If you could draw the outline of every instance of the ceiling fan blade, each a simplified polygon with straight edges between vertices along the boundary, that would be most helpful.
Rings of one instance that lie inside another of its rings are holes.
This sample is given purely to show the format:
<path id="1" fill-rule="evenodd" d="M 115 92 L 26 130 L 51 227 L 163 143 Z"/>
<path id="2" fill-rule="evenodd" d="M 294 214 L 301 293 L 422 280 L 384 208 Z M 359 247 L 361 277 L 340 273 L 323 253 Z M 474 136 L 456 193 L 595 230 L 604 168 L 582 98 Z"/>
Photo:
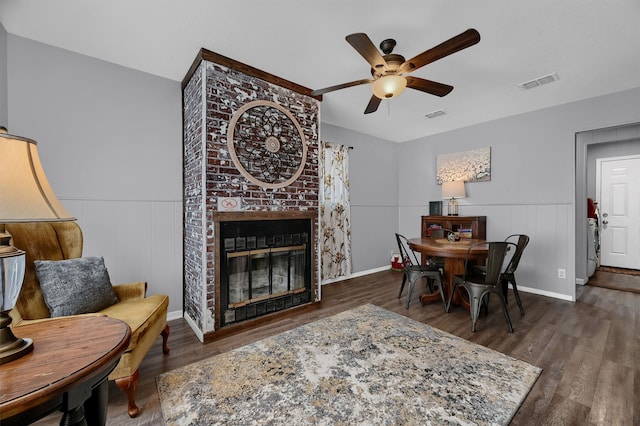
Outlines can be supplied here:
<path id="1" fill-rule="evenodd" d="M 363 79 L 359 80 L 332 86 L 321 89 L 315 90 L 311 92 L 311 96 L 316 96 L 324 94 L 330 92 L 346 88 L 364 84 L 371 83 L 374 79 Z"/>
<path id="2" fill-rule="evenodd" d="M 468 29 L 462 33 L 406 61 L 401 66 L 399 71 L 403 73 L 413 71 L 423 66 L 447 56 L 476 44 L 480 41 L 480 35 L 476 29 Z"/>
<path id="3" fill-rule="evenodd" d="M 364 114 L 369 114 L 375 112 L 378 108 L 382 100 L 374 95 L 373 94 L 364 112 Z"/>
<path id="4" fill-rule="evenodd" d="M 453 90 L 453 86 L 448 85 L 441 83 L 416 77 L 408 76 L 404 78 L 406 78 L 407 82 L 407 87 L 428 93 L 437 96 L 441 97 L 445 96 Z"/>
<path id="5" fill-rule="evenodd" d="M 361 54 L 366 61 L 375 69 L 386 67 L 387 63 L 368 36 L 364 33 L 354 33 L 356 34 L 351 34 L 345 37 L 347 42 L 357 51 Z"/>

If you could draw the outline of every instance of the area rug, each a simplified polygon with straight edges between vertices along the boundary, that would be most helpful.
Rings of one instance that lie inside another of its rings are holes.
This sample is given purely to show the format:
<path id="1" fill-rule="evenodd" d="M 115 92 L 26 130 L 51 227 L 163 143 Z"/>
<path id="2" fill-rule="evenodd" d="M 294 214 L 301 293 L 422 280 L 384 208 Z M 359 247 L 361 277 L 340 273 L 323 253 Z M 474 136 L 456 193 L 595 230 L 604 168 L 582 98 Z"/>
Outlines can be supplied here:
<path id="1" fill-rule="evenodd" d="M 364 305 L 230 351 L 158 376 L 157 383 L 165 425 L 275 425 L 284 424 L 307 425 L 433 425 L 443 424 L 466 425 L 507 425 L 541 373 L 539 368 L 373 305 Z"/>

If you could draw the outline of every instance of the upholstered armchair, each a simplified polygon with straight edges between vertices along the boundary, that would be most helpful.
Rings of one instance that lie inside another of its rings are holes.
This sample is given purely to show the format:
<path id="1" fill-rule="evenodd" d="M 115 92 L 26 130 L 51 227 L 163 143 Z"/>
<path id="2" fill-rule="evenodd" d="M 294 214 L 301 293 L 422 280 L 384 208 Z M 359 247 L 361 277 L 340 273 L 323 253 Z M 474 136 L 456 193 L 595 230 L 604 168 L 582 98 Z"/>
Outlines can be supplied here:
<path id="1" fill-rule="evenodd" d="M 48 294 L 44 295 L 38 274 L 42 277 L 41 271 L 36 269 L 37 261 L 59 261 L 73 259 L 82 260 L 83 238 L 81 228 L 74 222 L 42 222 L 40 223 L 24 223 L 0 224 L 0 233 L 4 230 L 12 235 L 14 246 L 26 251 L 26 268 L 23 286 L 15 307 L 11 313 L 13 320 L 12 326 L 17 327 L 33 321 L 44 321 L 52 316 Z M 92 314 L 109 316 L 127 322 L 132 333 L 129 345 L 116 367 L 109 376 L 109 380 L 114 380 L 116 385 L 128 395 L 128 414 L 134 418 L 140 413 L 135 403 L 135 395 L 139 374 L 139 366 L 155 340 L 161 334 L 163 339 L 163 351 L 166 355 L 169 351 L 167 344 L 169 329 L 167 322 L 168 296 L 159 294 L 146 296 L 146 282 L 137 282 L 128 284 L 112 286 L 117 298 L 113 304 Z"/>

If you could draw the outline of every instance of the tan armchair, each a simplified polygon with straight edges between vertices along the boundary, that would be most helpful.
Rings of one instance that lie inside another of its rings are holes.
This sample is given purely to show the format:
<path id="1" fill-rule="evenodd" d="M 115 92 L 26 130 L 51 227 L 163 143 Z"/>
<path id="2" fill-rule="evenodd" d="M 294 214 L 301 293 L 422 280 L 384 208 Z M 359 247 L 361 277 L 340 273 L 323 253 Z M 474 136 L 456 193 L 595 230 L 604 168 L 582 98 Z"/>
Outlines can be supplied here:
<path id="1" fill-rule="evenodd" d="M 117 366 L 109 376 L 109 380 L 114 380 L 118 388 L 126 392 L 128 399 L 128 412 L 131 417 L 136 417 L 140 412 L 135 403 L 135 395 L 139 375 L 138 370 L 140 364 L 155 340 L 161 334 L 163 338 L 163 351 L 166 355 L 169 351 L 167 344 L 169 329 L 167 322 L 168 295 L 156 295 L 146 296 L 146 282 L 136 282 L 135 283 L 113 286 L 119 302 L 94 314 L 104 315 L 122 320 L 130 326 L 132 334 L 130 343 Z M 43 222 L 41 223 L 26 223 L 0 224 L 0 233 L 4 230 L 12 235 L 14 246 L 26 251 L 26 267 L 24 283 L 15 307 L 11 313 L 13 320 L 12 326 L 16 327 L 37 320 L 41 321 L 52 316 L 45 302 L 35 270 L 34 260 L 60 260 L 78 258 L 82 257 L 83 239 L 81 228 L 74 222 Z"/>

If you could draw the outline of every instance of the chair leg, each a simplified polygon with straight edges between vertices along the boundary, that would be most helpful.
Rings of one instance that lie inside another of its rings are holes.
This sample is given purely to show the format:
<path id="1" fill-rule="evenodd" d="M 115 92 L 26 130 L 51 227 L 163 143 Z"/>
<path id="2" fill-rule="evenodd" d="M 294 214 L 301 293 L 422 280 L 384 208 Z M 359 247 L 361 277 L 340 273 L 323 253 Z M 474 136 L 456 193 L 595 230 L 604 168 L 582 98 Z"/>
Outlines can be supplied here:
<path id="1" fill-rule="evenodd" d="M 168 346 L 168 340 L 170 332 L 170 328 L 168 324 L 166 324 L 162 332 L 161 333 L 163 340 L 163 354 L 167 354 L 171 351 L 170 350 Z"/>
<path id="2" fill-rule="evenodd" d="M 440 278 L 437 282 L 439 289 L 439 290 L 445 311 L 446 313 L 447 311 L 447 303 L 445 299 L 444 291 L 443 290 L 442 279 Z"/>
<path id="3" fill-rule="evenodd" d="M 505 302 L 506 303 L 508 304 L 508 287 L 509 279 L 503 278 L 501 280 L 502 291 L 504 296 Z"/>
<path id="4" fill-rule="evenodd" d="M 404 288 L 407 277 L 407 274 L 403 272 L 403 278 L 400 289 L 398 296 L 398 299 L 400 299 Z"/>
<path id="5" fill-rule="evenodd" d="M 454 281 L 453 286 L 452 284 L 451 292 L 449 296 L 448 301 L 446 304 L 445 308 L 445 312 L 448 313 L 450 310 L 451 305 L 454 293 L 455 293 L 456 289 L 458 284 Z"/>
<path id="6" fill-rule="evenodd" d="M 131 376 L 117 379 L 116 378 L 115 383 L 118 388 L 126 393 L 128 400 L 128 411 L 129 417 L 134 418 L 139 415 L 140 411 L 135 402 L 135 395 L 139 378 L 139 372 L 137 368 L 136 370 Z"/>
<path id="7" fill-rule="evenodd" d="M 480 311 L 483 295 L 478 296 L 476 295 L 472 295 L 470 291 L 469 294 L 470 311 L 472 322 L 472 332 L 476 332 L 476 324 L 479 317 Z"/>
<path id="8" fill-rule="evenodd" d="M 427 276 L 427 286 L 429 290 L 430 293 L 433 293 L 434 291 L 434 279 L 432 278 L 428 278 Z"/>
<path id="9" fill-rule="evenodd" d="M 509 332 L 512 333 L 514 332 L 513 328 L 508 311 L 506 302 L 503 297 L 501 293 L 497 293 L 499 296 L 503 310 L 504 316 L 507 323 Z"/>
<path id="10" fill-rule="evenodd" d="M 514 291 L 514 295 L 520 311 L 522 317 L 525 314 L 517 288 L 515 277 L 511 277 L 510 281 L 512 285 Z"/>
<path id="11" fill-rule="evenodd" d="M 411 281 L 410 279 L 409 284 L 409 286 L 408 291 L 406 305 L 406 309 L 409 309 L 409 307 L 413 290 L 414 286 L 416 280 Z"/>
<path id="12" fill-rule="evenodd" d="M 488 315 L 489 313 L 490 293 L 486 293 L 482 299 L 480 304 L 480 308 L 481 310 L 483 306 L 484 307 L 485 315 Z"/>

